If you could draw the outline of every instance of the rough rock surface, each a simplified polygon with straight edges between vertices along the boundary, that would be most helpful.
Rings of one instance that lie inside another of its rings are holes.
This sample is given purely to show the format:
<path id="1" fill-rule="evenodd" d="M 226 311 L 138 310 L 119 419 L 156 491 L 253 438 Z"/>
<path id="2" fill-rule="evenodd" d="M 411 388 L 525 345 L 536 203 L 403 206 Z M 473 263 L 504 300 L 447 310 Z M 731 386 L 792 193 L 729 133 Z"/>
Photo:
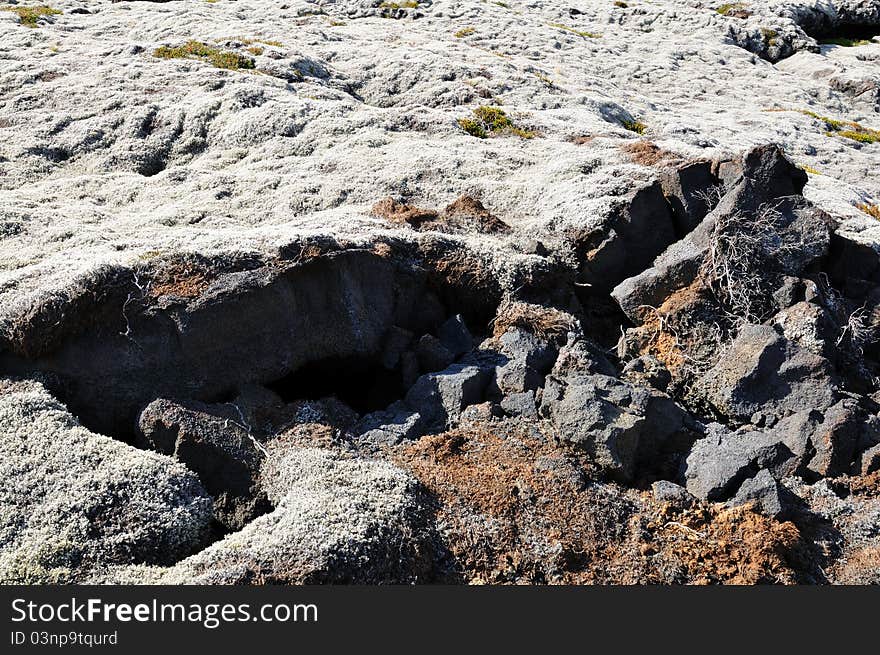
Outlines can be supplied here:
<path id="1" fill-rule="evenodd" d="M 15 11 L 0 11 L 0 522 L 0 582 L 363 583 L 763 583 L 879 582 L 880 350 L 880 3 L 875 0 L 787 0 L 709 4 L 695 0 L 535 2 L 299 0 L 289 2 L 50 0 L 58 10 L 28 26 Z"/>

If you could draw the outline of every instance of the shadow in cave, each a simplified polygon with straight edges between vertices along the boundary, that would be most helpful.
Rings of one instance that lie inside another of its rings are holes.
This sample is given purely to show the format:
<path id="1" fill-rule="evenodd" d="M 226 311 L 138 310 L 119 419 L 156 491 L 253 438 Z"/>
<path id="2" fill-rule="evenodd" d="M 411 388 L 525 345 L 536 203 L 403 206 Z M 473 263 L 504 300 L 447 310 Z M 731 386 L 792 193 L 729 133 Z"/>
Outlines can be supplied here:
<path id="1" fill-rule="evenodd" d="M 285 401 L 314 400 L 333 396 L 361 414 L 382 410 L 403 396 L 406 390 L 399 370 L 390 370 L 374 359 L 361 357 L 346 357 L 325 359 L 309 363 L 267 386 Z"/>

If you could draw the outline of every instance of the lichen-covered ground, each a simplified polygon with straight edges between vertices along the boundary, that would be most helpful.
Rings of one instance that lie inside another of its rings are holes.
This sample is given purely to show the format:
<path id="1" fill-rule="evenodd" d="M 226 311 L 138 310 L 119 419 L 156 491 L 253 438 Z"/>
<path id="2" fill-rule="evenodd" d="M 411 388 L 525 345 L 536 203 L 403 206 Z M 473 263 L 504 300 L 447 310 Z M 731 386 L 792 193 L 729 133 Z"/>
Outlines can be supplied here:
<path id="1" fill-rule="evenodd" d="M 270 0 L 53 0 L 47 4 L 0 2 L 0 446 L 0 582 L 86 582 L 853 583 L 880 581 L 880 413 L 880 5 L 880 1 L 778 0 L 736 3 L 682 1 Z"/>

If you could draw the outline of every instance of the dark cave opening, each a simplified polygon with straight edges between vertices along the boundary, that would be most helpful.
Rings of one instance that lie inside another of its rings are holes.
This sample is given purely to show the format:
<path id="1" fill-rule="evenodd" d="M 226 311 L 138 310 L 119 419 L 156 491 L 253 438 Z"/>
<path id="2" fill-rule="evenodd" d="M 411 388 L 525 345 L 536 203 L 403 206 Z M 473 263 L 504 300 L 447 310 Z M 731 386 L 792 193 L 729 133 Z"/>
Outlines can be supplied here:
<path id="1" fill-rule="evenodd" d="M 836 26 L 831 29 L 818 30 L 810 33 L 820 44 L 827 45 L 841 45 L 846 46 L 855 45 L 863 41 L 869 41 L 880 35 L 880 24 L 862 24 L 847 23 Z"/>
<path id="2" fill-rule="evenodd" d="M 399 369 L 390 370 L 374 359 L 363 357 L 334 357 L 308 363 L 267 386 L 287 402 L 335 397 L 359 413 L 364 414 L 384 409 L 403 396 L 406 390 Z"/>

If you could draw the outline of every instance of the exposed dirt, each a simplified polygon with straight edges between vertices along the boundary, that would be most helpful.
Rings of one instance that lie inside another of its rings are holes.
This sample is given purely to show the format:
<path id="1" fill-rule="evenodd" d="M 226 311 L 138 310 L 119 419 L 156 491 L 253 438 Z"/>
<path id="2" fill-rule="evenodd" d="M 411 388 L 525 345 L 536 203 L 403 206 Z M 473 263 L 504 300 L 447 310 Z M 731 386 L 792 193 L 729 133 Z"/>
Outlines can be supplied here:
<path id="1" fill-rule="evenodd" d="M 375 203 L 371 211 L 373 215 L 397 224 L 404 223 L 417 230 L 444 232 L 474 232 L 488 234 L 510 232 L 510 226 L 493 214 L 477 199 L 467 195 L 463 195 L 448 205 L 443 212 L 423 208 L 397 201 L 389 197 Z"/>
<path id="2" fill-rule="evenodd" d="M 161 268 L 156 276 L 152 279 L 148 289 L 148 295 L 154 298 L 165 296 L 175 296 L 189 299 L 199 297 L 215 277 L 212 274 L 193 265 L 181 262 Z"/>
<path id="3" fill-rule="evenodd" d="M 572 328 L 571 315 L 553 308 L 521 302 L 508 301 L 499 306 L 496 318 L 493 322 L 493 337 L 498 338 L 512 327 L 519 327 L 527 330 L 546 340 L 556 339 L 563 336 Z"/>
<path id="4" fill-rule="evenodd" d="M 412 470 L 438 501 L 438 521 L 451 556 L 446 579 L 474 583 L 639 583 L 742 584 L 796 582 L 806 566 L 802 538 L 795 524 L 765 518 L 749 507 L 730 508 L 706 503 L 683 507 L 654 500 L 649 492 L 639 492 L 603 482 L 589 463 L 555 445 L 535 428 L 500 423 L 496 428 L 462 429 L 427 438 L 400 451 L 395 460 Z"/>
<path id="5" fill-rule="evenodd" d="M 625 144 L 621 148 L 631 159 L 635 163 L 646 166 L 654 166 L 682 161 L 681 156 L 660 147 L 648 140 L 641 140 Z"/>

